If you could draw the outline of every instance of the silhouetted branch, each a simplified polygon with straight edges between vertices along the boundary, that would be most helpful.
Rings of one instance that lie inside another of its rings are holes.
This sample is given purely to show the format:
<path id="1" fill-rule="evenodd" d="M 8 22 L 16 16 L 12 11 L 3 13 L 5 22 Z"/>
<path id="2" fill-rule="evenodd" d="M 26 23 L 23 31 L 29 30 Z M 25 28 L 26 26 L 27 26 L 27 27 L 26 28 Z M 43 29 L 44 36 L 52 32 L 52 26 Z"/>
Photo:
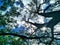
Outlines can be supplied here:
<path id="1" fill-rule="evenodd" d="M 45 13 L 41 13 L 37 12 L 36 13 L 45 17 L 55 17 L 59 15 L 60 14 L 60 10 L 58 11 L 54 11 Z"/>
<path id="2" fill-rule="evenodd" d="M 33 33 L 32 31 L 31 35 L 35 32 L 38 31 L 36 30 L 40 28 L 41 28 L 46 25 L 46 23 L 42 24 L 34 23 L 27 21 L 26 22 L 31 24 L 37 27 L 37 29 L 35 29 Z"/>
<path id="3" fill-rule="evenodd" d="M 50 9 L 48 8 L 52 6 L 49 4 L 49 6 L 48 6 L 44 9 L 44 13 L 47 9 Z"/>
<path id="4" fill-rule="evenodd" d="M 11 35 L 16 36 L 22 38 L 28 38 L 26 36 L 20 35 L 13 33 L 0 33 L 0 36 L 5 35 Z"/>
<path id="5" fill-rule="evenodd" d="M 34 23 L 27 21 L 26 22 L 31 24 L 37 27 L 37 28 L 41 28 L 47 24 L 47 23 L 42 24 Z"/>
<path id="6" fill-rule="evenodd" d="M 10 35 L 19 37 L 23 39 L 36 39 L 47 38 L 53 38 L 48 36 L 44 37 L 46 36 L 36 37 L 29 37 L 21 35 L 20 35 L 13 33 L 0 33 L 0 36 L 3 36 Z M 60 38 L 56 38 L 56 36 L 54 39 L 60 40 Z"/>
<path id="7" fill-rule="evenodd" d="M 8 35 L 10 35 L 19 37 L 23 39 L 36 39 L 45 38 L 52 38 L 48 36 L 46 37 L 45 36 L 39 37 L 29 37 L 22 35 L 17 34 L 13 33 L 0 33 L 0 36 L 5 35 L 3 36 Z"/>

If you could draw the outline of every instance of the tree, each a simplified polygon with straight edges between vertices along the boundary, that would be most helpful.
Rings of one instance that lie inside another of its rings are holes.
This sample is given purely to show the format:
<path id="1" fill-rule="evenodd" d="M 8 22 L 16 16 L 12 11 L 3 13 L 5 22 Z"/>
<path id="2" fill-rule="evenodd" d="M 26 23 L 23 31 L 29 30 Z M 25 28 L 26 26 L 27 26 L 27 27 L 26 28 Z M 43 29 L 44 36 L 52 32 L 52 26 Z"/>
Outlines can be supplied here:
<path id="1" fill-rule="evenodd" d="M 49 1 L 47 0 L 47 2 L 45 1 L 44 3 L 44 0 L 41 4 L 40 1 L 42 0 L 33 0 L 29 3 L 26 5 L 24 5 L 22 0 L 15 2 L 15 0 L 9 0 L 5 1 L 3 0 L 4 4 L 3 5 L 1 1 L 2 6 L 1 4 L 0 8 L 2 13 L 0 15 L 0 24 L 4 29 L 1 28 L 0 31 L 1 29 L 0 34 L 1 35 L 12 35 L 20 37 L 26 40 L 21 41 L 24 42 L 24 45 L 29 45 L 33 45 L 33 43 L 32 44 L 30 43 L 30 39 L 32 39 L 32 41 L 34 41 L 34 38 L 36 42 L 39 42 L 35 44 L 41 45 L 40 44 L 42 43 L 42 45 L 46 44 L 47 45 L 53 45 L 51 44 L 55 45 L 53 44 L 57 45 L 56 40 L 55 42 L 56 38 L 55 40 L 53 31 L 54 30 L 53 28 L 60 20 L 59 18 L 60 16 L 59 17 L 60 12 L 59 14 L 60 11 L 48 12 L 48 10 L 52 10 L 51 11 L 53 10 L 49 8 L 53 7 L 57 5 L 56 2 L 54 4 L 50 4 L 49 2 L 50 0 Z M 43 18 L 43 16 L 46 17 L 53 17 L 53 19 L 47 23 L 40 24 L 38 21 L 38 18 L 40 21 L 41 14 Z M 12 44 L 15 45 L 13 44 L 17 45 L 18 42 L 18 44 L 19 45 L 21 45 L 20 39 L 18 40 L 13 39 L 12 43 L 13 42 Z M 46 30 L 44 29 L 47 29 L 43 27 L 47 27 L 51 28 L 51 32 L 50 29 Z M 22 26 L 26 27 L 21 30 L 18 29 L 20 29 L 20 26 L 24 27 Z M 42 5 L 46 7 L 43 9 L 42 8 L 41 9 Z M 6 40 L 8 40 L 11 38 L 9 37 L 7 38 L 10 38 Z M 29 21 L 34 20 L 31 22 Z M 3 42 L 5 41 L 0 41 Z M 16 40 L 17 42 L 15 42 Z M 2 45 L 2 43 L 0 44 Z M 14 29 L 16 30 L 13 30 Z M 20 35 L 21 34 L 23 35 Z M 2 39 L 2 36 L 1 37 Z"/>

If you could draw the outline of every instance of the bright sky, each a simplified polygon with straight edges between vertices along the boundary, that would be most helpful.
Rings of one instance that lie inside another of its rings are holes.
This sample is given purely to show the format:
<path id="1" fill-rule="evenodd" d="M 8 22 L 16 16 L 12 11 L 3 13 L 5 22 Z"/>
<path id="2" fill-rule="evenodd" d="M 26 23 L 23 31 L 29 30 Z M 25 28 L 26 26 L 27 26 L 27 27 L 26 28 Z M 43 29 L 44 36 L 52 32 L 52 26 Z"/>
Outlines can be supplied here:
<path id="1" fill-rule="evenodd" d="M 32 1 L 33 0 L 23 0 L 24 5 L 25 5 Z"/>

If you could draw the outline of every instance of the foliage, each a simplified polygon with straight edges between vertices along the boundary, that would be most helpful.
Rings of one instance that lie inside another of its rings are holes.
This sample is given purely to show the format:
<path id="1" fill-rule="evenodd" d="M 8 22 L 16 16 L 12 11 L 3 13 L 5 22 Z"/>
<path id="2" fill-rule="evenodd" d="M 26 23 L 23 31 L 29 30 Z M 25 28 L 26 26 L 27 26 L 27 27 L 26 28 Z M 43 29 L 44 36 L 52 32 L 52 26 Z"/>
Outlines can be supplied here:
<path id="1" fill-rule="evenodd" d="M 46 18 L 38 14 L 37 12 L 43 13 L 41 12 L 45 10 L 43 10 L 41 9 L 41 6 L 46 3 L 41 4 L 40 1 L 41 0 L 33 0 L 29 3 L 26 5 L 24 5 L 22 0 L 15 2 L 15 0 L 3 0 L 3 2 L 2 0 L 3 4 L 4 5 L 0 6 L 0 34 L 3 33 L 3 34 L 6 33 L 12 33 L 25 36 L 29 38 L 33 37 L 31 38 L 36 37 L 43 37 L 39 39 L 23 39 L 26 37 L 22 38 L 13 36 L 15 35 L 11 36 L 11 35 L 0 36 L 0 45 L 32 45 L 36 43 L 36 45 L 41 45 L 42 42 L 42 45 L 57 45 L 56 39 L 55 39 L 50 43 L 52 44 L 49 44 L 51 40 L 52 39 L 48 37 L 51 37 L 52 36 L 51 31 L 51 29 L 47 28 L 46 30 L 40 29 L 47 26 L 46 25 L 44 21 L 45 21 Z M 50 11 L 50 12 L 54 10 L 52 9 L 51 9 L 52 8 L 50 6 L 52 5 L 50 5 L 47 7 L 50 7 L 51 8 L 50 9 L 49 9 L 45 12 L 49 12 Z M 53 7 L 57 5 L 53 4 L 52 6 Z M 17 7 L 16 5 L 17 2 Z M 46 38 L 47 36 L 48 38 Z M 41 18 L 42 17 L 42 20 Z M 44 23 L 44 26 L 43 24 Z M 40 25 L 41 24 L 43 25 Z"/>

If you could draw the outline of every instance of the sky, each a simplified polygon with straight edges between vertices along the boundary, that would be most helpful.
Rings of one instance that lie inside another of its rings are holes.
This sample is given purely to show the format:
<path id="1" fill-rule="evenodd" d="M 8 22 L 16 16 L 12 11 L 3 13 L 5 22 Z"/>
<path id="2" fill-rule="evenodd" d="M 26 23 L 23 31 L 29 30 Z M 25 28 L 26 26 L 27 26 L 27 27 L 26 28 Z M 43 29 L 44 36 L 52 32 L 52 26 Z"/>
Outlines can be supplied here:
<path id="1" fill-rule="evenodd" d="M 4 2 L 3 2 L 0 0 L 0 7 L 3 6 Z"/>
<path id="2" fill-rule="evenodd" d="M 25 5 L 29 4 L 32 0 L 22 0 L 24 4 Z"/>

